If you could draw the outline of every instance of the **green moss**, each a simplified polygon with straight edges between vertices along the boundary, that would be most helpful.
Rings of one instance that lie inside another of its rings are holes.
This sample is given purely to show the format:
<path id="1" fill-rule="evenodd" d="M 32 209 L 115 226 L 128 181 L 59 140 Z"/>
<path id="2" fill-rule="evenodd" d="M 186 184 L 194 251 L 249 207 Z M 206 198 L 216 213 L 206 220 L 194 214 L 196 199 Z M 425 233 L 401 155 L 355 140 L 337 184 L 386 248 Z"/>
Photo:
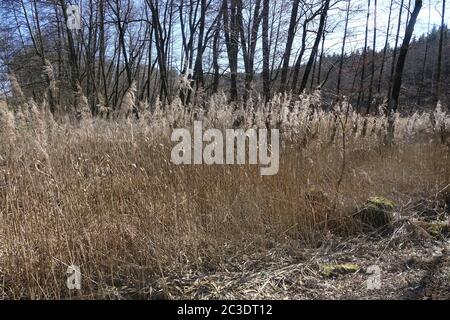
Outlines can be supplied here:
<path id="1" fill-rule="evenodd" d="M 387 210 L 393 210 L 395 206 L 394 202 L 393 201 L 383 197 L 379 196 L 374 196 L 376 197 L 372 197 L 367 200 L 367 205 L 372 206 L 378 208 L 383 208 Z"/>
<path id="2" fill-rule="evenodd" d="M 435 222 L 431 223 L 427 223 L 423 225 L 424 228 L 432 237 L 437 238 L 448 236 L 450 232 L 450 226 L 448 222 Z"/>
<path id="3" fill-rule="evenodd" d="M 360 268 L 359 265 L 350 263 L 345 263 L 347 264 L 327 264 L 321 265 L 321 274 L 326 277 L 331 277 L 340 275 L 345 274 L 353 273 L 357 272 Z"/>

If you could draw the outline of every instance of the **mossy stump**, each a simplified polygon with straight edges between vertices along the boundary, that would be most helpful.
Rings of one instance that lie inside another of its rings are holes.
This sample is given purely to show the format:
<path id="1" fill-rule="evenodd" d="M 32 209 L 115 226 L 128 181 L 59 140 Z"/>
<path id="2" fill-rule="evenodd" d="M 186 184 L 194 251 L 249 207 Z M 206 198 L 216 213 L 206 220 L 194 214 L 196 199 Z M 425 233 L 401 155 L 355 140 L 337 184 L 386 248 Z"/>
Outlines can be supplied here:
<path id="1" fill-rule="evenodd" d="M 378 197 L 372 197 L 367 200 L 364 206 L 356 215 L 358 219 L 363 225 L 366 230 L 368 228 L 373 229 L 379 229 L 384 227 L 388 225 L 393 221 L 394 217 L 393 212 L 395 207 L 394 202 L 383 197 L 376 196 Z"/>

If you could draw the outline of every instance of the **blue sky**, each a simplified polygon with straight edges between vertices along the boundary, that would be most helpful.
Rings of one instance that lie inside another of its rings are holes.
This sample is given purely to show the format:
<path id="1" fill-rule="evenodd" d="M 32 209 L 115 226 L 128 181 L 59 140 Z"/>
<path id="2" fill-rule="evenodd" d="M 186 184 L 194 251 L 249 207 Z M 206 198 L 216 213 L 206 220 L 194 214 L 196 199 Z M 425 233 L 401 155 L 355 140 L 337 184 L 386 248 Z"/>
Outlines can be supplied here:
<path id="1" fill-rule="evenodd" d="M 364 47 L 364 37 L 367 5 L 367 1 L 351 0 L 352 7 L 357 8 L 361 8 L 362 12 L 358 13 L 351 18 L 349 25 L 349 38 L 347 51 L 351 51 Z M 442 0 L 425 0 L 416 24 L 414 35 L 418 37 L 428 31 L 428 21 L 430 21 L 430 28 L 439 27 L 441 23 Z M 388 21 L 390 0 L 378 0 L 377 17 L 377 50 L 381 50 L 384 46 Z M 342 44 L 343 24 L 341 23 L 334 33 L 329 35 L 326 45 L 330 51 Z M 397 27 L 400 0 L 396 0 L 393 9 L 391 20 L 390 43 L 393 45 L 395 41 L 395 34 Z M 372 47 L 373 31 L 373 7 L 374 0 L 372 0 L 371 9 L 371 15 L 369 25 L 369 46 Z M 450 1 L 447 0 L 446 7 L 446 16 L 445 21 L 448 26 L 450 23 Z M 401 36 L 401 40 L 403 35 L 406 24 L 406 11 L 404 10 L 402 15 Z M 344 12 L 338 13 L 336 9 L 332 14 L 344 15 Z M 411 0 L 411 12 L 413 9 L 414 0 Z M 341 4 L 340 8 L 345 9 L 345 4 Z M 404 0 L 407 7 L 409 0 Z"/>

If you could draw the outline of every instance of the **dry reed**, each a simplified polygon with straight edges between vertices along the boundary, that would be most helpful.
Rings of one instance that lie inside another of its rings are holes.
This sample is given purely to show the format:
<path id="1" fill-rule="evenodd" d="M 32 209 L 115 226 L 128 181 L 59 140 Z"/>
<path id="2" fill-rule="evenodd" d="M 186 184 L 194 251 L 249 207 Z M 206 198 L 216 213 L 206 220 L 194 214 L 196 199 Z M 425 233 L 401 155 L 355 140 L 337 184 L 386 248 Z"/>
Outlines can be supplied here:
<path id="1" fill-rule="evenodd" d="M 259 101 L 247 102 L 247 109 L 229 107 L 223 94 L 219 94 L 204 102 L 206 109 L 193 106 L 186 110 L 178 99 L 163 109 L 158 103 L 151 112 L 147 104 L 139 105 L 140 119 L 109 121 L 97 118 L 75 123 L 62 119 L 57 122 L 49 121 L 45 108 L 31 100 L 20 107 L 21 113 L 15 115 L 4 107 L 0 109 L 1 154 L 0 163 L 0 298 L 66 298 L 72 295 L 65 285 L 67 265 L 74 264 L 81 266 L 83 288 L 79 296 L 85 298 L 118 298 L 117 289 L 125 287 L 141 288 L 158 287 L 168 275 L 229 270 L 231 261 L 244 261 L 247 254 L 259 254 L 262 258 L 272 247 L 296 250 L 300 247 L 315 246 L 330 232 L 351 238 L 357 231 L 350 216 L 369 196 L 382 195 L 394 199 L 399 206 L 419 193 L 435 193 L 450 182 L 450 160 L 448 148 L 440 142 L 435 126 L 450 128 L 448 116 L 439 112 L 437 124 L 433 125 L 428 114 L 415 114 L 408 118 L 396 117 L 395 145 L 388 147 L 383 144 L 387 121 L 384 115 L 367 117 L 366 134 L 362 134 L 364 118 L 357 116 L 348 104 L 331 114 L 319 109 L 320 95 L 304 96 L 296 102 L 288 95 L 277 95 L 266 108 Z M 256 166 L 177 166 L 170 163 L 171 128 L 191 125 L 194 119 L 202 119 L 206 127 L 229 128 L 235 126 L 264 128 L 268 125 L 281 129 L 282 143 L 279 174 L 262 178 Z M 133 87 L 125 95 L 120 112 L 124 119 L 134 105 Z M 170 297 L 172 288 L 162 285 L 165 296 Z M 154 297 L 154 292 L 145 291 L 143 297 Z M 87 103 L 80 92 L 80 104 Z M 81 114 L 87 105 L 78 108 Z"/>

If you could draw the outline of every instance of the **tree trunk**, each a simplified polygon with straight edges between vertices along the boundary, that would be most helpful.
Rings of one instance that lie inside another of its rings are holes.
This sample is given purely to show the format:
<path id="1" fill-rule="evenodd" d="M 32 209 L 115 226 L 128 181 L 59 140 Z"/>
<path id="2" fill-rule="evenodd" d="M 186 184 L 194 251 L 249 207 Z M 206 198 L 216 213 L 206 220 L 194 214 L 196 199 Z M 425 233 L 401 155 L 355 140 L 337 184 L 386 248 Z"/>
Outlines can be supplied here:
<path id="1" fill-rule="evenodd" d="M 197 87 L 204 87 L 203 64 L 203 40 L 205 28 L 206 8 L 206 0 L 201 0 L 201 9 L 199 27 L 199 32 L 197 46 L 197 54 L 194 71 L 194 78 L 197 84 Z"/>
<path id="2" fill-rule="evenodd" d="M 220 12 L 218 17 L 217 24 L 216 28 L 214 32 L 213 42 L 212 53 L 212 63 L 214 72 L 213 76 L 212 89 L 211 88 L 212 93 L 217 93 L 220 79 L 219 53 L 219 44 L 220 36 L 222 12 Z"/>
<path id="3" fill-rule="evenodd" d="M 99 41 L 99 72 L 101 75 L 101 83 L 103 88 L 104 102 L 106 107 L 110 106 L 109 105 L 108 92 L 108 86 L 105 68 L 105 56 L 106 52 L 105 35 L 105 29 L 104 25 L 105 23 L 104 18 L 105 20 L 105 15 L 104 0 L 99 0 L 98 4 L 99 6 Z"/>
<path id="4" fill-rule="evenodd" d="M 374 19 L 373 17 L 374 25 L 373 43 L 372 54 L 371 75 L 369 88 L 368 103 L 367 110 L 367 114 L 369 114 L 372 103 L 373 86 L 374 82 L 375 72 L 375 66 L 376 48 L 377 22 L 376 17 L 377 19 L 377 0 L 374 0 Z"/>
<path id="5" fill-rule="evenodd" d="M 283 92 L 286 90 L 287 77 L 288 73 L 289 63 L 293 42 L 295 35 L 295 31 L 297 23 L 297 18 L 299 6 L 299 0 L 294 0 L 292 6 L 290 21 L 288 32 L 286 45 L 283 57 L 283 63 L 281 72 L 280 85 L 280 91 Z"/>
<path id="6" fill-rule="evenodd" d="M 322 10 L 320 17 L 320 21 L 319 26 L 314 44 L 313 45 L 312 51 L 306 66 L 305 68 L 305 72 L 300 86 L 299 92 L 302 93 L 306 87 L 310 72 L 313 64 L 316 57 L 320 40 L 324 31 L 325 22 L 327 15 L 330 3 L 330 0 L 325 0 L 325 3 Z"/>
<path id="7" fill-rule="evenodd" d="M 254 71 L 254 60 L 256 48 L 257 35 L 259 27 L 260 21 L 260 14 L 261 0 L 256 0 L 252 20 L 252 25 L 249 31 L 248 38 L 247 40 L 244 29 L 243 18 L 243 11 L 242 0 L 237 0 L 237 15 L 236 19 L 241 41 L 242 52 L 244 61 L 245 75 L 245 85 L 244 100 L 247 100 L 250 96 L 252 90 L 252 86 Z"/>
<path id="8" fill-rule="evenodd" d="M 442 54 L 443 46 L 444 34 L 444 30 L 445 10 L 446 0 L 443 0 L 442 6 L 441 21 L 439 44 L 437 63 L 436 87 L 435 99 L 435 103 L 439 102 L 441 91 L 441 84 L 442 62 Z"/>
<path id="9" fill-rule="evenodd" d="M 239 33 L 237 28 L 236 15 L 236 0 L 230 0 L 230 8 L 228 8 L 228 0 L 223 0 L 223 16 L 225 36 L 225 40 L 227 48 L 230 71 L 230 101 L 237 101 L 238 97 L 237 84 L 238 54 L 238 37 Z"/>
<path id="10" fill-rule="evenodd" d="M 350 0 L 347 0 L 346 18 L 345 23 L 343 39 L 341 50 L 341 54 L 340 58 L 338 74 L 337 80 L 336 95 L 339 98 L 341 87 L 341 82 L 343 65 L 344 61 L 345 47 L 347 36 L 349 18 L 350 6 Z"/>
<path id="11" fill-rule="evenodd" d="M 320 53 L 318 69 L 317 80 L 317 86 L 320 86 L 321 81 L 322 65 L 323 65 L 324 51 L 325 40 L 326 34 L 325 29 L 326 31 L 326 26 L 322 36 L 321 53 Z M 326 25 L 326 20 L 325 23 Z"/>
<path id="12" fill-rule="evenodd" d="M 408 23 L 402 45 L 400 51 L 396 67 L 393 81 L 392 92 L 389 103 L 388 130 L 388 143 L 392 144 L 394 136 L 394 114 L 397 110 L 398 106 L 398 102 L 402 81 L 402 76 L 411 38 L 413 33 L 417 18 L 419 14 L 422 7 L 423 1 L 421 0 L 415 0 L 415 6 Z"/>
<path id="13" fill-rule="evenodd" d="M 428 15 L 428 23 L 427 36 L 425 42 L 425 50 L 422 62 L 422 68 L 420 74 L 420 84 L 418 89 L 418 93 L 417 104 L 420 106 L 422 103 L 422 97 L 425 85 L 424 83 L 425 79 L 426 64 L 427 62 L 429 47 L 430 23 L 431 25 L 431 0 L 429 0 L 428 8 L 429 6 Z"/>
<path id="14" fill-rule="evenodd" d="M 404 2 L 404 0 L 401 0 L 398 21 L 397 30 L 394 48 L 392 61 L 391 66 L 391 70 L 389 84 L 388 95 L 388 99 L 390 99 L 392 91 L 393 80 L 394 76 L 395 67 L 397 51 L 398 44 L 400 31 L 401 26 L 402 14 Z"/>
<path id="15" fill-rule="evenodd" d="M 377 93 L 381 93 L 381 85 L 384 69 L 387 52 L 387 51 L 389 44 L 390 29 L 392 12 L 393 0 L 391 0 L 389 10 L 388 18 L 388 22 L 386 34 L 385 43 L 383 51 L 382 59 L 379 76 L 378 81 L 377 89 Z"/>
<path id="16" fill-rule="evenodd" d="M 263 56 L 263 69 L 262 73 L 263 79 L 263 88 L 265 100 L 266 104 L 271 99 L 270 86 L 270 59 L 269 36 L 269 0 L 263 0 L 263 9 L 262 14 L 263 18 L 262 27 Z"/>
<path id="17" fill-rule="evenodd" d="M 293 73 L 292 74 L 292 79 L 291 90 L 294 92 L 296 89 L 299 75 L 301 66 L 301 62 L 305 51 L 306 51 L 306 45 L 307 29 L 308 23 L 313 19 L 306 19 L 303 24 L 302 39 L 300 51 L 295 64 Z"/>
<path id="18" fill-rule="evenodd" d="M 158 3 L 154 4 L 153 1 L 155 0 L 146 0 L 149 6 L 152 14 L 152 21 L 155 32 L 155 40 L 157 52 L 157 57 L 159 69 L 160 77 L 160 99 L 164 101 L 164 98 L 168 97 L 168 88 L 166 57 L 166 51 L 165 40 L 163 36 L 163 31 L 160 23 L 158 7 Z"/>
<path id="19" fill-rule="evenodd" d="M 365 36 L 365 40 L 362 58 L 362 68 L 360 82 L 358 93 L 358 96 L 356 106 L 357 111 L 359 112 L 361 107 L 361 103 L 363 99 L 364 80 L 365 76 L 366 58 L 367 53 L 368 33 L 368 29 L 370 14 L 370 5 L 371 1 L 369 0 L 368 0 L 368 4 L 366 21 Z"/>
<path id="20" fill-rule="evenodd" d="M 418 15 L 422 7 L 423 1 L 421 0 L 416 0 L 414 10 L 407 25 L 402 45 L 400 51 L 395 71 L 391 97 L 389 103 L 391 111 L 396 112 L 398 105 L 398 99 L 400 94 L 400 90 L 402 82 L 402 76 L 407 54 L 417 18 Z"/>

